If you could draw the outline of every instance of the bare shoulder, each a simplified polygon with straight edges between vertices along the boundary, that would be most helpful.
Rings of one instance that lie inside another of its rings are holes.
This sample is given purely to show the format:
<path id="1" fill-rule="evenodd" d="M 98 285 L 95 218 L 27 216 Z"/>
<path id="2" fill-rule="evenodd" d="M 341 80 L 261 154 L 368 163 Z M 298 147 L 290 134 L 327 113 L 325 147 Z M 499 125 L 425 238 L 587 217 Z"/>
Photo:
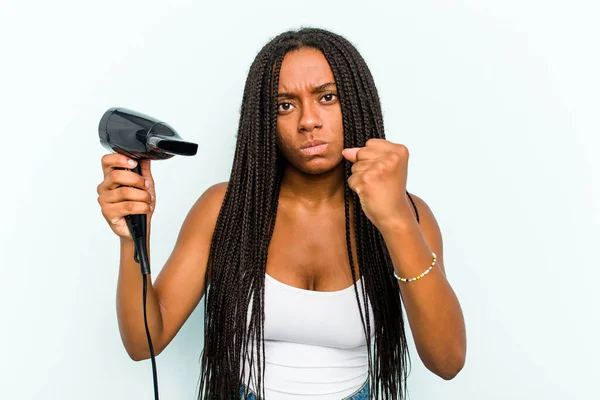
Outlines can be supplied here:
<path id="1" fill-rule="evenodd" d="M 209 235 L 211 238 L 215 227 L 219 212 L 223 202 L 228 186 L 228 182 L 221 182 L 213 185 L 206 189 L 199 197 L 191 208 L 183 224 L 178 240 L 178 242 L 185 241 L 191 236 L 200 239 L 208 239 Z"/>
<path id="2" fill-rule="evenodd" d="M 432 210 L 425 200 L 413 193 L 410 193 L 410 198 L 407 194 L 408 201 L 415 206 L 411 209 L 416 219 L 418 219 L 420 228 L 430 248 L 437 255 L 437 263 L 442 271 L 445 272 L 445 268 L 443 262 L 443 241 L 440 227 L 436 218 Z"/>
<path id="3" fill-rule="evenodd" d="M 192 252 L 192 254 L 202 251 L 199 255 L 204 265 L 208 255 L 208 251 L 218 217 L 228 186 L 228 182 L 221 182 L 213 185 L 206 189 L 199 197 L 191 208 L 183 224 L 173 253 L 180 250 L 184 253 Z"/>
<path id="4" fill-rule="evenodd" d="M 228 182 L 220 182 L 213 185 L 206 189 L 198 199 L 190 211 L 192 213 L 200 209 L 208 208 L 206 211 L 210 211 L 214 213 L 216 210 L 217 216 L 220 209 L 226 193 L 228 186 Z M 214 216 L 215 220 L 216 222 L 216 216 Z"/>
<path id="5" fill-rule="evenodd" d="M 220 182 L 213 185 L 206 189 L 204 193 L 203 192 L 203 196 L 205 195 L 209 197 L 216 197 L 214 200 L 220 199 L 222 201 L 225 195 L 226 191 L 228 187 L 228 183 L 229 182 L 225 181 L 224 182 Z"/>

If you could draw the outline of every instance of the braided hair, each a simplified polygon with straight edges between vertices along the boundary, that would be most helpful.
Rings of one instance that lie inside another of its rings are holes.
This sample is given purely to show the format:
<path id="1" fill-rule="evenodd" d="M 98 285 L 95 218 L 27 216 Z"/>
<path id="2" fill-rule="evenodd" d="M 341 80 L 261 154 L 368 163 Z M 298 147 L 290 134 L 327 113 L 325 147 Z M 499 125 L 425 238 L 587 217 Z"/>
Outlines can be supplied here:
<path id="1" fill-rule="evenodd" d="M 250 68 L 243 93 L 236 147 L 230 179 L 218 217 L 210 248 L 205 281 L 205 295 L 204 347 L 201 357 L 201 370 L 198 399 L 239 399 L 246 364 L 256 368 L 257 393 L 264 399 L 265 350 L 264 345 L 264 297 L 267 254 L 274 229 L 284 164 L 284 159 L 277 146 L 277 94 L 280 69 L 285 53 L 303 48 L 313 48 L 321 51 L 331 67 L 336 83 L 341 106 L 345 148 L 363 147 L 369 138 L 385 138 L 380 100 L 370 71 L 356 48 L 346 38 L 322 29 L 304 28 L 297 31 L 288 31 L 274 38 L 261 49 Z M 363 213 L 358 196 L 348 187 L 347 180 L 351 174 L 351 163 L 344 160 L 346 239 L 350 268 L 354 282 L 357 274 L 351 249 L 350 228 L 350 198 L 353 202 L 358 264 L 363 280 L 362 293 L 372 306 L 374 327 L 370 326 L 369 307 L 361 307 L 356 282 L 354 288 L 368 348 L 370 394 L 376 398 L 397 400 L 406 398 L 407 365 L 410 361 L 407 346 L 399 285 L 393 274 L 393 264 L 381 234 Z"/>

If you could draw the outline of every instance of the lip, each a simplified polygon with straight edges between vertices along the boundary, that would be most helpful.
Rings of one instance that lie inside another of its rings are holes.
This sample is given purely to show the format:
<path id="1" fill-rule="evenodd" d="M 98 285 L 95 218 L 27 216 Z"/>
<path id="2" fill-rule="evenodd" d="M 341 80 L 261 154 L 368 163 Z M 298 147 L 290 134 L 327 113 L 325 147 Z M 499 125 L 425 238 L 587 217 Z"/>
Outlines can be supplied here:
<path id="1" fill-rule="evenodd" d="M 318 139 L 313 139 L 315 140 L 312 140 L 305 142 L 301 145 L 301 149 L 309 148 L 310 147 L 314 147 L 319 145 L 326 144 L 326 142 Z"/>
<path id="2" fill-rule="evenodd" d="M 321 154 L 327 150 L 328 144 L 321 140 L 312 140 L 302 144 L 301 148 L 301 152 L 307 155 L 317 155 Z"/>

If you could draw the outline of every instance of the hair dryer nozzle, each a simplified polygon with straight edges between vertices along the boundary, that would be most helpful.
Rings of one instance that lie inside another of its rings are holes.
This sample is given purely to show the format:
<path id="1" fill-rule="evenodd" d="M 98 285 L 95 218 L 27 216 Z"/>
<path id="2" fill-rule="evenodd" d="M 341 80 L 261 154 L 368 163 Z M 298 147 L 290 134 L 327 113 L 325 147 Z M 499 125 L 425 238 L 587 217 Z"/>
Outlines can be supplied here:
<path id="1" fill-rule="evenodd" d="M 196 154 L 198 145 L 194 143 L 183 141 L 171 127 L 165 123 L 161 122 L 152 127 L 146 137 L 147 144 L 150 150 L 154 152 L 161 152 L 173 155 L 177 155 L 192 156 Z"/>
<path id="2" fill-rule="evenodd" d="M 198 145 L 194 143 L 184 141 L 172 127 L 165 123 L 144 114 L 124 108 L 114 107 L 106 111 L 99 124 L 99 136 L 102 145 L 110 151 L 121 153 L 136 159 L 167 159 L 177 155 L 192 156 L 196 154 Z"/>

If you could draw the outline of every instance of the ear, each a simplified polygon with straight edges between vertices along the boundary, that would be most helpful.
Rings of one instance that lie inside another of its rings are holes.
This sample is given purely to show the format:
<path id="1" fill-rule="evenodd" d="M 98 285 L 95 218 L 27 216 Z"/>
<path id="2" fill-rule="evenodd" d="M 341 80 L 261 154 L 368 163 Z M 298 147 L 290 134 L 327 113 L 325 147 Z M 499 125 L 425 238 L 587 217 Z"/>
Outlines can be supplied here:
<path id="1" fill-rule="evenodd" d="M 360 148 L 348 148 L 350 149 L 345 149 L 342 151 L 342 155 L 349 161 L 353 163 L 355 163 L 357 158 L 357 153 L 359 149 Z"/>

